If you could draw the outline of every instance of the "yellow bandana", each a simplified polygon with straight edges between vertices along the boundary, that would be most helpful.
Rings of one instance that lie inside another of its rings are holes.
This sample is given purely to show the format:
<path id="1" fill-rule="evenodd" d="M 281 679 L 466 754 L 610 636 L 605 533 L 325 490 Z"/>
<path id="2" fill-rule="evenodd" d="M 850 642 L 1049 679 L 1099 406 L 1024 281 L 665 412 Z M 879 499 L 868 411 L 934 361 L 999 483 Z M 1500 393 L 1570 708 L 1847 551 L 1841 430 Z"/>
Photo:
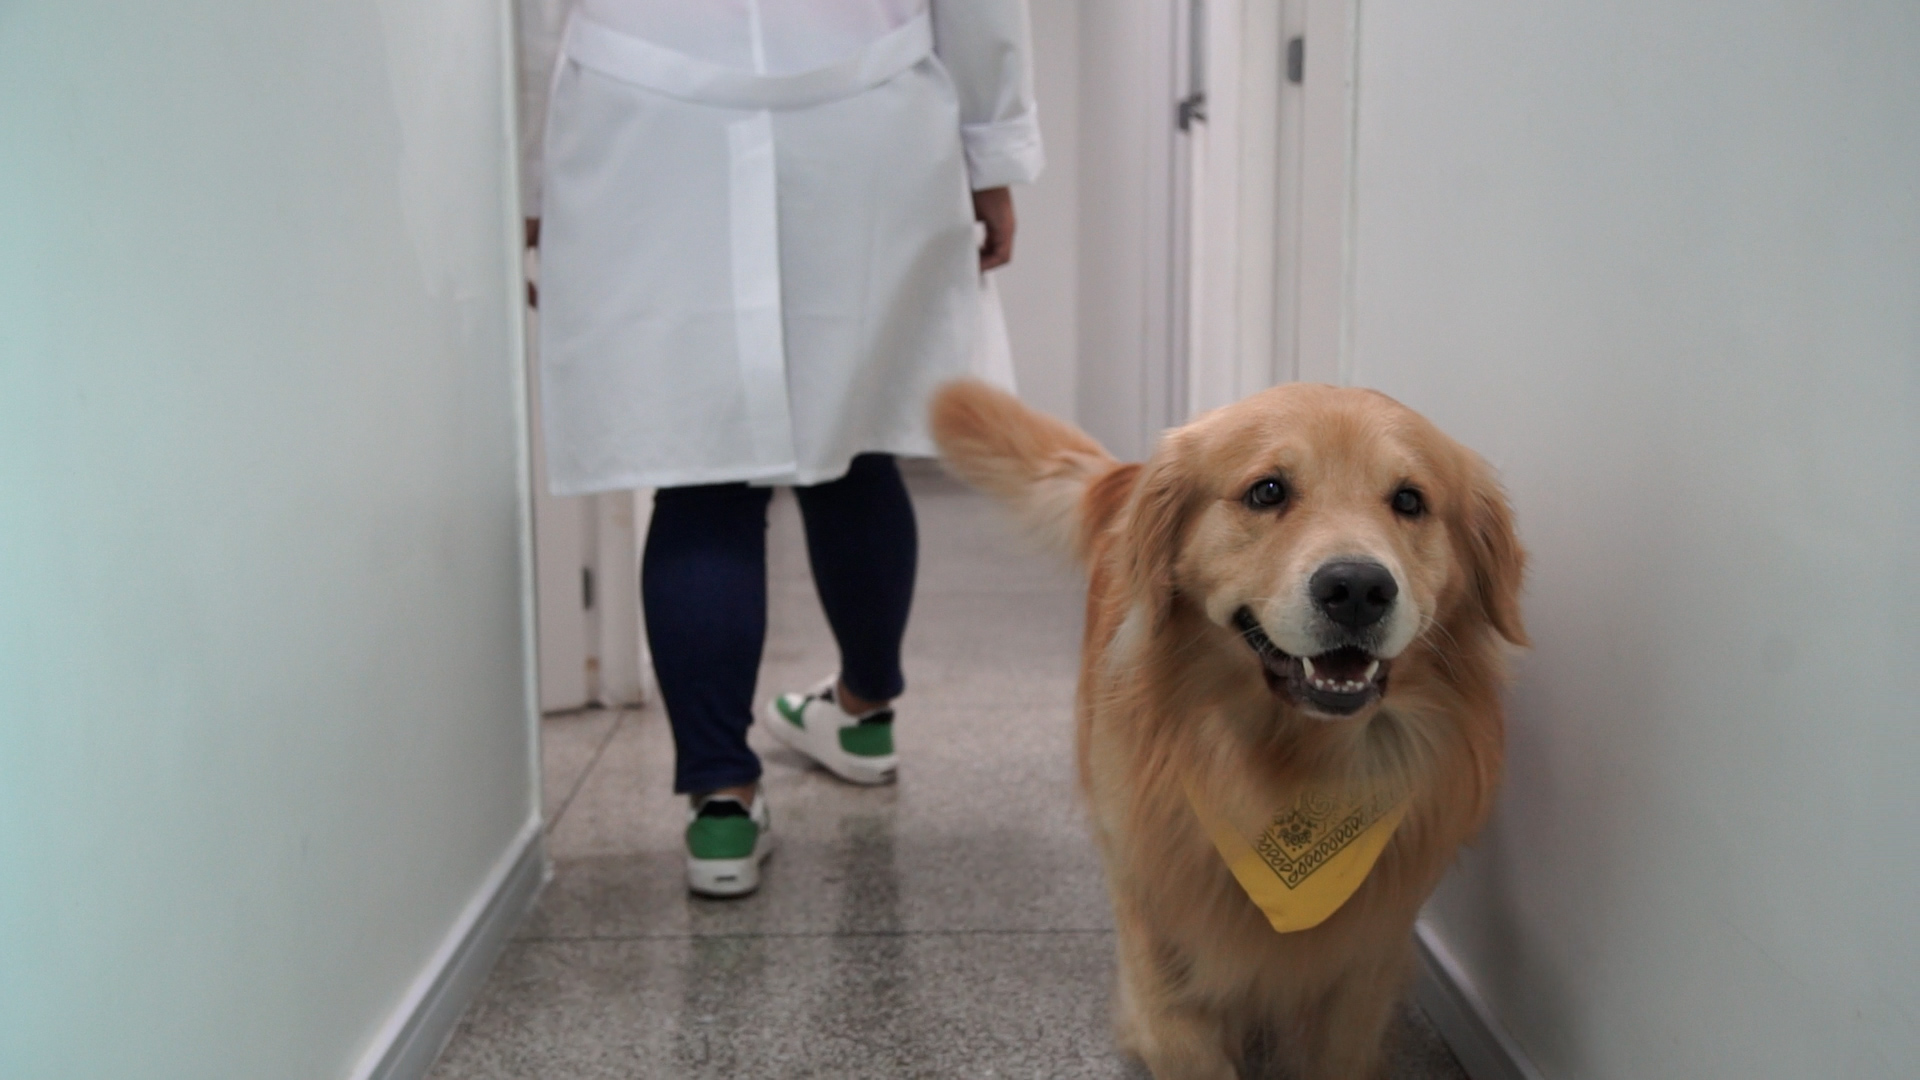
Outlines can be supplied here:
<path id="1" fill-rule="evenodd" d="M 1344 801 L 1311 789 L 1279 809 L 1262 828 L 1244 829 L 1222 816 L 1190 782 L 1186 788 L 1189 804 L 1236 879 L 1278 932 L 1287 933 L 1316 927 L 1340 908 L 1362 884 L 1408 810 L 1408 798 L 1381 797 L 1368 801 Z"/>

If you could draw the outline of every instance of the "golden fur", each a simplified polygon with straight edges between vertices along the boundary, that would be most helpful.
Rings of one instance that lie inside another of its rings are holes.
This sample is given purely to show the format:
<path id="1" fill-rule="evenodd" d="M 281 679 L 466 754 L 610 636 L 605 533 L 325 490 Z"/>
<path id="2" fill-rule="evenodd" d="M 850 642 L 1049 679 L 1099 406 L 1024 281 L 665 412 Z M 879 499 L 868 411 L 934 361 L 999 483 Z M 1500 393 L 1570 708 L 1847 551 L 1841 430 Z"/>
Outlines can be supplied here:
<path id="1" fill-rule="evenodd" d="M 1147 464 L 1119 464 L 1085 434 L 976 382 L 947 386 L 933 404 L 934 432 L 951 471 L 1012 505 L 1023 520 L 1085 562 L 1090 584 L 1077 709 L 1079 774 L 1107 871 L 1119 944 L 1118 1038 L 1162 1080 L 1232 1079 L 1250 1039 L 1270 1044 L 1301 1080 L 1366 1080 L 1381 1072 L 1383 1034 L 1412 974 L 1411 926 L 1457 850 L 1483 823 L 1502 767 L 1504 644 L 1526 642 L 1517 601 L 1524 561 L 1504 495 L 1488 466 L 1417 414 L 1378 392 L 1303 384 L 1277 387 L 1168 432 Z M 1360 890 L 1317 928 L 1277 934 L 1232 877 L 1187 804 L 1182 779 L 1199 778 L 1224 806 L 1269 814 L 1305 781 L 1361 793 L 1386 785 L 1412 792 L 1409 812 Z M 1393 569 L 1410 623 L 1379 696 L 1349 716 L 1327 716 L 1284 694 L 1232 619 L 1242 608 L 1277 626 L 1298 614 L 1288 601 L 1327 560 L 1363 556 Z M 1283 477 L 1292 497 L 1282 512 L 1254 507 L 1247 492 L 1267 476 Z M 1409 485 L 1426 501 L 1420 517 L 1399 513 L 1391 500 Z"/>

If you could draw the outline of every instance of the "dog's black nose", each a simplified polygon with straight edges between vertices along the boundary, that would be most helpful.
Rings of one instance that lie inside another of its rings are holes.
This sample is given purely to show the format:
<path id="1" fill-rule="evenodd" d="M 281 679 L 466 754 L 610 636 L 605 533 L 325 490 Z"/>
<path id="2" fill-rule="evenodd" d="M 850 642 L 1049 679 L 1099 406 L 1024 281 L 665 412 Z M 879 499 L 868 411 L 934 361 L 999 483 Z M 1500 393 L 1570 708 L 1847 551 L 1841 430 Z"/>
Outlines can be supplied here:
<path id="1" fill-rule="evenodd" d="M 1333 623 L 1355 630 L 1363 629 L 1379 622 L 1391 609 L 1399 590 L 1392 573 L 1385 567 L 1375 562 L 1344 561 L 1325 564 L 1309 580 L 1309 589 L 1314 603 Z"/>

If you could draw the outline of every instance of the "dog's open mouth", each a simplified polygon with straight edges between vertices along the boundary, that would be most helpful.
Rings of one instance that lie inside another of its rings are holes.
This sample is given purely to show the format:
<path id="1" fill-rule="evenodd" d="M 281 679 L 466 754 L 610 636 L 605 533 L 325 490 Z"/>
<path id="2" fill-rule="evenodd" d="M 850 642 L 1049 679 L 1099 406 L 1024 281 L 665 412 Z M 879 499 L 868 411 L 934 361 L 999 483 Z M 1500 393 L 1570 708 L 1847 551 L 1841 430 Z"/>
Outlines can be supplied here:
<path id="1" fill-rule="evenodd" d="M 1234 625 L 1259 658 L 1268 687 L 1277 696 L 1326 715 L 1338 717 L 1352 715 L 1384 695 L 1391 662 L 1356 646 L 1344 646 L 1310 657 L 1296 657 L 1278 648 L 1263 630 L 1257 618 L 1245 607 L 1234 613 Z"/>

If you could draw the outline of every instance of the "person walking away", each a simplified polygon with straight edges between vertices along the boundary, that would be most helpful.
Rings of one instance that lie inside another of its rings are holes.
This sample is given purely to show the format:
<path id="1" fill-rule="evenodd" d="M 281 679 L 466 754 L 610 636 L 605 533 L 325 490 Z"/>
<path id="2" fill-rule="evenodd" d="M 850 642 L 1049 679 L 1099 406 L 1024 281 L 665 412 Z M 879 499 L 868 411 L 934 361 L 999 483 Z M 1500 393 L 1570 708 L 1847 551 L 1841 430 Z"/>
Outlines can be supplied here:
<path id="1" fill-rule="evenodd" d="M 793 486 L 803 517 L 812 573 L 841 657 L 839 670 L 813 688 L 778 695 L 762 719 L 770 734 L 852 784 L 894 779 L 893 703 L 906 688 L 899 664 L 918 556 L 914 513 L 895 458 L 933 455 L 925 408 L 937 385 L 977 370 L 975 357 L 1005 335 L 981 274 L 1010 259 L 1015 224 L 1009 185 L 1035 180 L 1044 160 L 1032 93 L 1026 0 L 522 0 L 526 238 L 541 250 L 539 355 L 548 480 L 555 495 L 658 488 L 641 570 L 645 623 L 676 747 L 675 791 L 689 795 L 687 879 L 693 892 L 723 897 L 753 892 L 771 844 L 771 814 L 747 735 L 766 626 L 766 513 L 773 486 Z"/>

